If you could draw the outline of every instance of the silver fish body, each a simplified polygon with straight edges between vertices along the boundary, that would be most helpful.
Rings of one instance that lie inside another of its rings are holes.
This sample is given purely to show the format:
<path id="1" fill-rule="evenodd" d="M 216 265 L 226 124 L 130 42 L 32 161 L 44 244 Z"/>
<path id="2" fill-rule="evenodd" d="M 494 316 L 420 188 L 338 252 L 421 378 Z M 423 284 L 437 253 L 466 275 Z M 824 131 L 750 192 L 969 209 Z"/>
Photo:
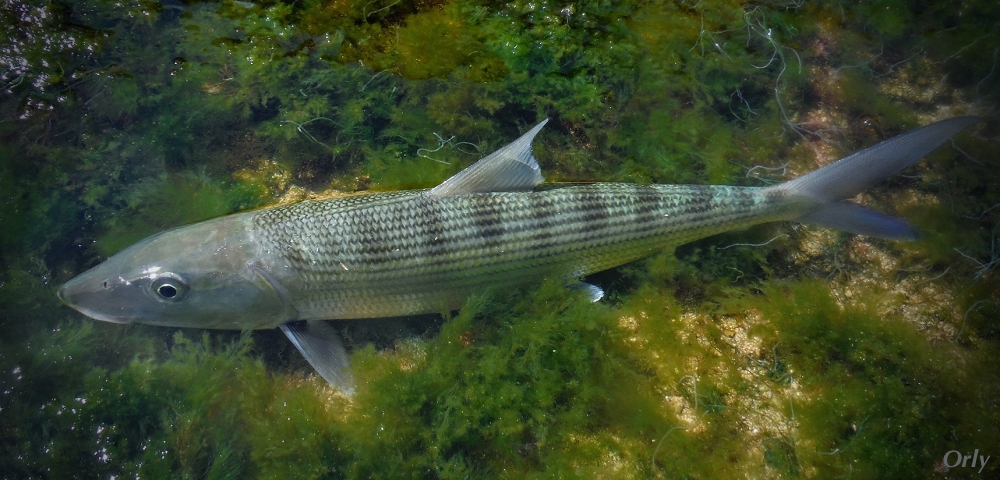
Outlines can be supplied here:
<path id="1" fill-rule="evenodd" d="M 559 277 L 571 282 L 583 276 L 639 259 L 667 248 L 713 234 L 758 223 L 794 218 L 802 213 L 802 207 L 778 192 L 758 188 L 715 186 L 669 186 L 597 183 L 560 186 L 529 192 L 476 193 L 444 197 L 430 195 L 428 191 L 371 194 L 296 204 L 258 212 L 252 220 L 253 237 L 265 249 L 260 262 L 287 293 L 297 319 L 369 318 L 440 312 L 459 307 L 471 292 L 485 288 L 521 285 L 538 278 Z"/>
<path id="2" fill-rule="evenodd" d="M 135 322 L 170 326 L 230 329 L 281 328 L 323 377 L 346 392 L 351 392 L 347 354 L 336 332 L 321 320 L 380 317 L 442 312 L 459 307 L 472 292 L 489 287 L 507 287 L 554 277 L 573 285 L 580 277 L 651 255 L 666 248 L 725 231 L 771 221 L 796 220 L 889 239 L 915 239 L 915 232 L 907 223 L 847 201 L 876 182 L 913 163 L 962 130 L 978 122 L 976 117 L 955 117 L 905 133 L 788 182 L 765 188 L 746 187 L 612 184 L 544 184 L 530 145 L 544 121 L 511 143 L 429 190 L 354 195 L 239 213 L 163 232 L 141 241 L 64 284 L 58 294 L 66 304 L 95 319 L 119 323 Z M 599 288 L 582 284 L 596 301 L 602 293 Z"/>

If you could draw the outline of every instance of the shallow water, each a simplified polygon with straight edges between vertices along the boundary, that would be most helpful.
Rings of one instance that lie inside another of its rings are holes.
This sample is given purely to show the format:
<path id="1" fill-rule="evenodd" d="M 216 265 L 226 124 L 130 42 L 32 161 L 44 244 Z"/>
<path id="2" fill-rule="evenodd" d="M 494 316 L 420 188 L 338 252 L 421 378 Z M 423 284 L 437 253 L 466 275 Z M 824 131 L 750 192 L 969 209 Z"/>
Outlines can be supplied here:
<path id="1" fill-rule="evenodd" d="M 1000 87 L 999 6 L 987 1 L 921 3 L 890 0 L 864 3 L 620 2 L 238 2 L 83 1 L 60 4 L 0 1 L 5 32 L 0 49 L 0 478 L 241 477 L 521 477 L 531 475 L 633 478 L 894 477 L 993 478 L 1000 462 L 1000 326 L 996 105 Z M 440 316 L 336 322 L 352 354 L 358 394 L 348 399 L 324 384 L 278 331 L 228 332 L 93 322 L 59 303 L 54 291 L 65 281 L 134 242 L 164 229 L 232 212 L 323 195 L 433 186 L 546 117 L 552 119 L 534 146 L 548 180 L 763 185 L 789 179 L 913 127 L 968 113 L 985 119 L 917 165 L 862 195 L 860 202 L 913 221 L 925 235 L 913 243 L 874 240 L 811 226 L 776 224 L 716 236 L 589 278 L 609 294 L 595 305 L 552 282 L 515 292 L 485 292 L 447 320 Z"/>

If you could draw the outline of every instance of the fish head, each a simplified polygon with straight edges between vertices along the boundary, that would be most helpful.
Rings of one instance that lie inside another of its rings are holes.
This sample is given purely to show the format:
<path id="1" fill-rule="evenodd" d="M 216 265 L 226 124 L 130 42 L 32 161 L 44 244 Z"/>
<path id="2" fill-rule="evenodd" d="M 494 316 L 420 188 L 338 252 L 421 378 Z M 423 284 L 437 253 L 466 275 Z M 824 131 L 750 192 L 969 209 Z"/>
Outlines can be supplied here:
<path id="1" fill-rule="evenodd" d="M 287 319 L 283 318 L 286 307 L 283 297 L 254 264 L 260 252 L 247 227 L 248 214 L 237 214 L 165 231 L 142 240 L 65 283 L 58 293 L 60 299 L 73 308 L 94 319 L 116 323 L 140 323 L 165 326 L 234 329 L 273 328 Z"/>

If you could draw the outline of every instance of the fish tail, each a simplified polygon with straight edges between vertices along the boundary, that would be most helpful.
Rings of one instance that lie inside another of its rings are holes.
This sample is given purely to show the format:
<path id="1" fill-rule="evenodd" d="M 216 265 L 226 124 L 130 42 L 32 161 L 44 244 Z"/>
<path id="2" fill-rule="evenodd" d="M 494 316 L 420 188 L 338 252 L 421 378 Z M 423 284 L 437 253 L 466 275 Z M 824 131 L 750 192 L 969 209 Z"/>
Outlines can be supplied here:
<path id="1" fill-rule="evenodd" d="M 918 236 L 916 229 L 906 221 L 886 215 L 846 200 L 869 188 L 876 183 L 913 164 L 958 133 L 980 121 L 979 117 L 965 116 L 940 121 L 897 136 L 841 159 L 831 164 L 794 179 L 768 188 L 800 201 L 804 200 L 811 205 L 809 212 L 795 219 L 800 222 L 813 223 L 859 234 L 897 240 L 915 240 Z"/>

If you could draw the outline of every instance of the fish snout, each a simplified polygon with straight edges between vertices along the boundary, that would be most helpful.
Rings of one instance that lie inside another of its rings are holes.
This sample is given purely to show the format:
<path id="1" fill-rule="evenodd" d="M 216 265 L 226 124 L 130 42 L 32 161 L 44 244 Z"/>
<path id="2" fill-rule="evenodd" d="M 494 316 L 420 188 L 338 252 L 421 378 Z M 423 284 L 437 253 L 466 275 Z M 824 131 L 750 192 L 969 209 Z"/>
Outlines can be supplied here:
<path id="1" fill-rule="evenodd" d="M 56 295 L 63 303 L 85 315 L 94 319 L 108 322 L 121 324 L 128 323 L 133 320 L 131 317 L 111 314 L 102 305 L 105 292 L 112 289 L 111 282 L 105 279 L 100 281 L 85 273 L 74 278 L 67 282 L 57 291 Z"/>

